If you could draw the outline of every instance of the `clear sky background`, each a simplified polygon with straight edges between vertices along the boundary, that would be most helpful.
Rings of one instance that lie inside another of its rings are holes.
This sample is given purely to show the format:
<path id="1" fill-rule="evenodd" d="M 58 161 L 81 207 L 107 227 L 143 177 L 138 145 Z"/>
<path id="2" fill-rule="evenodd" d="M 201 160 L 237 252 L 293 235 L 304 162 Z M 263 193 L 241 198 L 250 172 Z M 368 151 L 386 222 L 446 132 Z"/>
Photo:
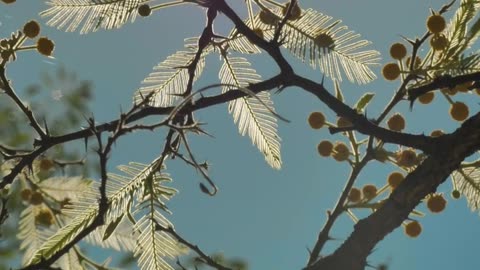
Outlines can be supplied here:
<path id="1" fill-rule="evenodd" d="M 322 103 L 300 89 L 289 88 L 273 98 L 278 112 L 292 123 L 279 122 L 279 133 L 282 138 L 283 168 L 279 172 L 270 168 L 249 138 L 240 136 L 225 105 L 209 108 L 197 114 L 197 119 L 208 124 L 205 128 L 216 138 L 191 136 L 192 147 L 200 160 L 205 159 L 212 165 L 211 175 L 221 190 L 216 197 L 209 197 L 200 192 L 198 186 L 201 176 L 177 160 L 167 162 L 168 170 L 174 180 L 172 186 L 180 190 L 179 194 L 167 204 L 174 214 L 170 217 L 179 233 L 208 252 L 222 252 L 228 257 L 239 257 L 248 260 L 251 269 L 301 269 L 306 263 L 308 253 L 325 221 L 325 211 L 333 207 L 349 173 L 349 165 L 319 157 L 316 151 L 316 144 L 323 139 L 338 140 L 340 135 L 333 137 L 326 130 L 314 131 L 308 127 L 306 120 L 309 112 L 319 110 L 325 112 L 329 121 L 334 122 L 336 118 Z M 95 99 L 91 107 L 98 123 L 117 118 L 121 107 L 126 111 L 132 103 L 132 95 L 154 66 L 183 46 L 183 39 L 199 35 L 204 25 L 204 10 L 191 4 L 159 11 L 147 18 L 138 18 L 136 22 L 112 31 L 101 30 L 91 34 L 67 33 L 45 26 L 41 30 L 56 42 L 55 59 L 47 59 L 33 52 L 21 53 L 20 60 L 9 66 L 9 75 L 21 96 L 25 87 L 40 80 L 42 72 L 54 72 L 58 66 L 64 66 L 79 77 L 93 82 Z M 446 211 L 439 215 L 429 214 L 422 204 L 418 209 L 428 214 L 420 220 L 424 230 L 417 239 L 411 239 L 404 235 L 402 228 L 397 229 L 379 244 L 368 260 L 374 265 L 387 262 L 391 270 L 414 269 L 479 269 L 478 256 L 478 243 L 480 239 L 480 217 L 468 209 L 465 199 L 450 200 L 451 182 L 448 181 L 439 188 L 449 200 Z M 300 0 L 302 8 L 312 8 L 341 20 L 353 30 L 372 42 L 372 48 L 382 52 L 382 64 L 391 61 L 388 54 L 389 45 L 401 40 L 401 35 L 412 38 L 423 35 L 430 8 L 438 9 L 445 1 L 408 0 L 400 1 L 378 0 L 361 1 L 347 0 Z M 407 133 L 429 133 L 436 128 L 451 132 L 459 125 L 449 118 L 447 101 L 438 95 L 434 105 L 416 106 L 410 112 L 407 103 L 402 103 L 394 111 L 403 113 L 407 119 Z M 120 140 L 113 152 L 110 162 L 111 170 L 116 166 L 133 161 L 148 163 L 158 155 L 163 144 L 164 133 L 160 131 L 155 133 L 140 132 Z M 6 36 L 32 18 L 45 23 L 37 14 L 47 7 L 44 1 L 18 1 L 13 5 L 0 5 L 0 36 Z M 387 82 L 380 78 L 370 84 L 359 86 L 344 82 L 342 86 L 347 103 L 354 104 L 360 95 L 368 91 L 377 94 L 368 109 L 369 116 L 377 116 L 398 86 L 399 82 Z M 383 187 L 387 175 L 396 167 L 374 163 L 359 176 L 357 187 L 371 182 Z M 337 221 L 331 235 L 339 240 L 328 243 L 327 251 L 332 251 L 350 234 L 354 223 L 345 215 Z M 196 85 L 196 89 L 218 81 L 219 57 L 208 57 L 204 75 Z M 265 53 L 251 58 L 255 68 L 266 78 L 278 71 Z M 318 70 L 313 71 L 294 58 L 290 58 L 297 72 L 320 82 L 322 75 Z M 459 100 L 469 100 L 472 113 L 478 111 L 478 96 L 464 94 Z M 216 24 L 217 31 L 225 33 L 230 25 L 223 17 Z M 244 1 L 230 0 L 231 4 L 244 16 Z M 369 212 L 356 212 L 360 217 Z M 329 81 L 325 86 L 334 90 Z M 380 66 L 374 69 L 379 75 Z"/>

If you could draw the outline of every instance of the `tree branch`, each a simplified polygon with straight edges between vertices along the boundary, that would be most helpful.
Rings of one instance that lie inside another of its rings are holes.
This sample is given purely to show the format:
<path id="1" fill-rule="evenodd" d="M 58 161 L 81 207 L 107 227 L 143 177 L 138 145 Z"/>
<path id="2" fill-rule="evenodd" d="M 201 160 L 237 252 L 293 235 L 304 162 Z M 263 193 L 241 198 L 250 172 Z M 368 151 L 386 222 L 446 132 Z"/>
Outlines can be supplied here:
<path id="1" fill-rule="evenodd" d="M 454 133 L 437 138 L 433 144 L 440 150 L 434 154 L 427 157 L 423 163 L 407 176 L 378 210 L 368 217 L 360 221 L 354 226 L 354 230 L 347 240 L 332 254 L 318 261 L 306 269 L 313 270 L 348 270 L 357 270 L 364 269 L 367 258 L 377 244 L 404 221 L 415 207 L 429 194 L 435 192 L 438 186 L 444 182 L 454 170 L 458 169 L 461 162 L 480 148 L 480 112 L 469 119 L 458 129 Z"/>

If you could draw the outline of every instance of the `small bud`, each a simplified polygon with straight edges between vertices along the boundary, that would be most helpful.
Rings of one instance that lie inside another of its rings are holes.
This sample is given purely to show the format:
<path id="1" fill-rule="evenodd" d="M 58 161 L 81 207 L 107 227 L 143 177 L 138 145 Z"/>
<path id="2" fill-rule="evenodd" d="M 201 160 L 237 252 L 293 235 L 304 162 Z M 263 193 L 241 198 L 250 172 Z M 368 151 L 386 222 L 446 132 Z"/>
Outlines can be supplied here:
<path id="1" fill-rule="evenodd" d="M 147 16 L 151 15 L 151 7 L 147 4 L 142 4 L 144 5 L 139 6 L 138 11 L 139 15 L 143 17 L 147 17 Z"/>
<path id="2" fill-rule="evenodd" d="M 32 39 L 38 36 L 40 32 L 40 26 L 38 23 L 38 22 L 32 20 L 26 23 L 23 28 L 23 32 L 27 37 Z"/>
<path id="3" fill-rule="evenodd" d="M 42 37 L 37 40 L 37 51 L 41 54 L 47 56 L 51 56 L 53 51 L 55 47 L 54 42 L 49 39 L 46 37 Z"/>

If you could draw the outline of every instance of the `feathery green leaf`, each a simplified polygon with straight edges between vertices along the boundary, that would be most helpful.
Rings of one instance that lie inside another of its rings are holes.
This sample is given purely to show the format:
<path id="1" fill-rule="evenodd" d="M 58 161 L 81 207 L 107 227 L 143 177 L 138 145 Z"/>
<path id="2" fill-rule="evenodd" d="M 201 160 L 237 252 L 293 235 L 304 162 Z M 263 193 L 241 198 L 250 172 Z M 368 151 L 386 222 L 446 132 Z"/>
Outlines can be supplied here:
<path id="1" fill-rule="evenodd" d="M 479 210 L 480 206 L 480 168 L 472 167 L 465 167 L 467 168 L 462 168 L 453 172 L 452 175 L 452 179 L 456 187 L 465 197 L 470 208 L 474 211 Z"/>
<path id="2" fill-rule="evenodd" d="M 233 114 L 234 122 L 238 124 L 239 131 L 242 136 L 248 134 L 252 141 L 264 155 L 268 164 L 274 168 L 279 169 L 281 166 L 280 143 L 280 139 L 277 133 L 277 127 L 276 118 L 256 99 L 247 97 L 243 97 L 229 102 L 229 111 Z M 219 74 L 220 79 L 223 84 L 234 85 L 240 87 L 246 87 L 251 83 L 259 82 L 260 77 L 255 70 L 250 67 L 250 63 L 244 58 L 240 57 L 230 57 L 226 56 Z M 257 97 L 263 101 L 262 102 L 272 109 L 273 103 L 268 92 L 257 93 Z M 223 93 L 235 88 L 228 86 L 223 86 Z"/>
<path id="3" fill-rule="evenodd" d="M 302 10 L 302 15 L 299 19 L 288 21 L 282 31 L 282 36 L 284 39 L 284 45 L 291 53 L 304 62 L 308 62 L 312 68 L 319 67 L 322 72 L 327 76 L 337 80 L 342 81 L 342 71 L 351 82 L 362 84 L 368 83 L 377 77 L 369 67 L 378 64 L 379 56 L 379 52 L 372 50 L 364 50 L 371 42 L 364 40 L 359 40 L 360 35 L 348 30 L 347 26 L 342 26 L 340 20 L 332 21 L 332 17 L 322 14 L 312 9 Z M 257 14 L 255 23 L 259 28 L 264 30 L 264 35 L 267 40 L 273 38 L 274 30 L 271 25 L 263 23 Z M 278 8 L 273 11 L 277 16 L 281 18 L 281 9 Z"/>
<path id="4" fill-rule="evenodd" d="M 199 38 L 190 38 L 185 40 L 186 51 L 179 51 L 169 57 L 154 68 L 154 72 L 149 75 L 143 82 L 144 86 L 137 91 L 134 96 L 134 103 L 139 104 L 145 97 L 150 97 L 149 105 L 157 107 L 163 107 L 172 106 L 182 98 L 178 95 L 184 94 L 186 89 L 189 77 L 187 66 L 193 62 L 197 51 L 197 47 L 196 43 Z M 211 48 L 207 47 L 203 52 L 196 68 L 194 80 L 199 78 L 203 70 L 205 63 L 205 56 L 210 52 Z"/>
<path id="5" fill-rule="evenodd" d="M 66 32 L 75 31 L 78 27 L 82 25 L 80 33 L 84 34 L 89 32 L 98 30 L 100 28 L 108 29 L 119 28 L 129 20 L 134 21 L 136 16 L 139 5 L 150 0 L 51 0 L 46 3 L 52 7 L 39 14 L 44 17 L 51 17 L 47 23 L 48 25 L 57 27 L 62 30 L 64 27 Z"/>

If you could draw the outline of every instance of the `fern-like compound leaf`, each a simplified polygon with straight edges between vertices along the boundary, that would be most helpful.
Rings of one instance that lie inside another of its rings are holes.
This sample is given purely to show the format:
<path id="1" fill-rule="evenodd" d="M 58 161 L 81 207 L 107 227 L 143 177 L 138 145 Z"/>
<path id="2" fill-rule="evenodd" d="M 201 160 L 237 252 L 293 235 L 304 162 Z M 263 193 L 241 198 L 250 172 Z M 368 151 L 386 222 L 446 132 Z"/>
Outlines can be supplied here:
<path id="1" fill-rule="evenodd" d="M 474 167 L 465 167 L 467 168 L 462 168 L 453 172 L 452 177 L 453 182 L 455 187 L 464 195 L 470 208 L 474 211 L 480 210 L 480 168 Z"/>
<path id="2" fill-rule="evenodd" d="M 100 227 L 88 238 L 90 242 L 97 243 L 102 246 L 115 248 L 119 250 L 134 250 L 134 245 L 133 240 L 122 236 L 116 231 L 104 242 L 103 237 L 106 227 L 112 221 L 116 219 L 123 214 L 129 211 L 128 207 L 132 207 L 131 198 L 142 196 L 144 187 L 144 181 L 158 181 L 160 176 L 157 174 L 160 158 L 148 165 L 144 165 L 137 163 L 131 163 L 130 166 L 121 166 L 118 168 L 128 176 L 123 176 L 110 174 L 108 179 L 107 192 L 109 206 L 106 217 L 106 225 Z M 93 222 L 98 213 L 98 198 L 90 196 L 93 193 L 87 193 L 87 195 L 79 201 L 74 203 L 71 209 L 66 209 L 62 210 L 62 214 L 70 218 L 67 224 L 61 228 L 41 245 L 35 252 L 30 259 L 29 264 L 39 262 L 39 261 L 50 257 L 66 245 L 84 229 Z M 98 184 L 92 187 L 97 190 Z"/>
<path id="3" fill-rule="evenodd" d="M 254 44 L 248 40 L 245 36 L 239 33 L 238 32 L 236 28 L 234 28 L 229 35 L 229 37 L 227 43 L 228 48 L 232 48 L 231 49 L 244 54 L 254 54 L 261 53 L 260 49 Z M 245 24 L 250 27 L 252 27 L 252 24 L 249 18 L 245 20 Z"/>
<path id="4" fill-rule="evenodd" d="M 65 270 L 82 270 L 87 269 L 81 263 L 77 254 L 75 250 L 72 249 L 58 260 L 55 265 L 60 269 Z"/>
<path id="5" fill-rule="evenodd" d="M 51 198 L 55 199 L 57 201 L 63 201 L 67 199 L 71 202 L 82 200 L 85 196 L 95 196 L 96 191 L 92 189 L 92 180 L 87 179 L 80 177 L 52 177 L 42 181 L 38 183 L 39 188 Z"/>
<path id="6" fill-rule="evenodd" d="M 197 38 L 186 39 L 185 50 L 179 51 L 170 56 L 165 60 L 157 65 L 152 73 L 142 82 L 143 86 L 134 94 L 134 103 L 137 104 L 141 102 L 148 97 L 150 100 L 149 105 L 157 107 L 163 107 L 172 106 L 182 98 L 178 95 L 182 95 L 185 92 L 189 78 L 187 67 L 194 61 L 197 50 L 197 46 L 196 44 Z M 207 47 L 203 52 L 196 67 L 194 80 L 196 80 L 202 73 L 205 63 L 205 57 L 211 49 Z"/>
<path id="7" fill-rule="evenodd" d="M 52 7 L 42 12 L 41 16 L 46 17 L 50 17 L 47 24 L 69 32 L 74 31 L 81 26 L 80 32 L 83 34 L 97 30 L 100 28 L 109 29 L 118 28 L 125 24 L 129 20 L 134 21 L 136 16 L 139 5 L 150 0 L 51 0 L 46 3 Z"/>
<path id="8" fill-rule="evenodd" d="M 457 57 L 475 41 L 478 35 L 478 28 L 472 28 L 471 31 L 467 31 L 468 26 L 470 21 L 477 15 L 480 8 L 480 2 L 477 0 L 462 0 L 459 7 L 456 12 L 452 20 L 447 28 L 447 36 L 450 42 L 447 50 L 444 54 L 444 58 L 448 60 L 449 59 Z"/>
<path id="9" fill-rule="evenodd" d="M 474 19 L 480 8 L 480 2 L 477 0 L 462 0 L 458 9 L 447 27 L 445 34 L 448 41 L 446 48 L 442 52 L 436 51 L 431 47 L 425 59 L 433 59 L 431 67 L 425 67 L 433 79 L 438 75 L 448 74 L 451 75 L 458 75 L 473 72 L 480 70 L 479 62 L 479 58 L 477 54 L 472 54 L 468 55 L 464 52 L 477 40 L 480 33 L 480 21 L 478 20 L 469 28 L 471 20 Z M 425 82 L 429 82 L 428 77 Z"/>
<path id="10" fill-rule="evenodd" d="M 83 211 L 83 213 L 77 218 L 73 219 L 71 223 L 68 224 L 60 229 L 46 241 L 42 244 L 40 248 L 34 254 L 29 262 L 29 264 L 37 263 L 44 259 L 49 258 L 64 247 L 74 239 L 81 231 L 92 223 L 96 216 L 98 212 L 98 206 L 91 206 Z"/>
<path id="11" fill-rule="evenodd" d="M 286 25 L 282 30 L 283 46 L 287 48 L 292 54 L 314 68 L 318 67 L 325 75 L 335 80 L 342 81 L 342 73 L 346 76 L 349 81 L 361 84 L 365 84 L 370 82 L 376 78 L 376 76 L 370 67 L 378 64 L 379 56 L 379 51 L 364 49 L 371 44 L 369 41 L 359 39 L 360 35 L 348 30 L 347 26 L 342 25 L 340 20 L 332 21 L 332 17 L 322 14 L 312 9 L 302 10 L 302 16 L 296 20 L 287 21 Z M 255 20 L 255 24 L 260 29 L 264 30 L 263 34 L 266 40 L 272 39 L 275 29 L 272 25 L 263 23 L 257 14 Z M 272 10 L 277 17 L 282 19 L 281 9 Z"/>
<path id="12" fill-rule="evenodd" d="M 22 241 L 20 247 L 21 250 L 25 250 L 24 255 L 22 261 L 22 265 L 26 265 L 30 259 L 36 251 L 54 232 L 44 227 L 38 226 L 34 216 L 37 214 L 41 207 L 30 205 L 21 212 L 20 216 L 19 227 L 19 231 L 17 237 Z"/>
<path id="13" fill-rule="evenodd" d="M 278 169 L 281 167 L 280 138 L 277 134 L 277 126 L 276 119 L 265 106 L 266 105 L 272 109 L 273 103 L 268 92 L 261 92 L 256 95 L 263 103 L 254 98 L 244 97 L 229 102 L 229 112 L 233 115 L 234 121 L 238 126 L 241 136 L 248 134 L 255 146 L 263 153 L 268 164 L 274 168 Z M 219 77 L 222 83 L 230 86 L 223 86 L 223 93 L 236 88 L 231 86 L 232 85 L 239 87 L 246 87 L 248 84 L 258 82 L 260 77 L 255 70 L 250 67 L 250 63 L 245 58 L 239 57 L 233 57 L 225 56 L 223 64 L 219 73 Z"/>
<path id="14" fill-rule="evenodd" d="M 172 266 L 165 259 L 173 259 L 182 253 L 183 250 L 176 240 L 166 232 L 161 230 L 156 226 L 160 225 L 164 228 L 173 227 L 173 226 L 160 211 L 166 211 L 165 201 L 171 198 L 176 192 L 174 189 L 168 188 L 162 185 L 162 182 L 172 180 L 165 174 L 161 174 L 159 179 L 155 180 L 151 179 L 147 179 L 144 183 L 144 193 L 135 213 L 142 216 L 136 223 L 134 227 L 134 231 L 140 232 L 134 254 L 138 257 L 138 264 L 141 270 L 173 270 Z"/>

